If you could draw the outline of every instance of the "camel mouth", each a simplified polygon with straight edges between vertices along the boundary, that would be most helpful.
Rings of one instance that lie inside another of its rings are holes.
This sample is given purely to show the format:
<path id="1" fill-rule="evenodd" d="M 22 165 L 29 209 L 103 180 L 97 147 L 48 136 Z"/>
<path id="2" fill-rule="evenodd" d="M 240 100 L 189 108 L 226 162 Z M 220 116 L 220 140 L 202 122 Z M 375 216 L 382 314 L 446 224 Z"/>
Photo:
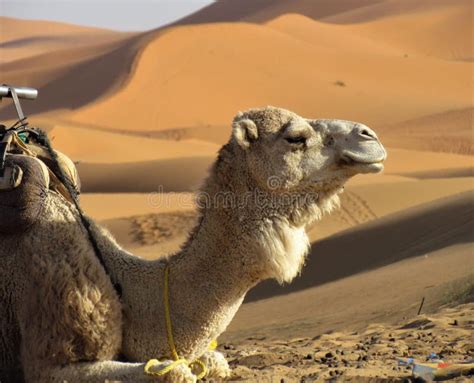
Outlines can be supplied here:
<path id="1" fill-rule="evenodd" d="M 383 161 L 385 160 L 385 155 L 381 157 L 379 156 L 374 158 L 362 156 L 351 152 L 345 152 L 341 157 L 340 161 L 341 165 L 345 168 L 349 168 L 358 172 L 359 173 L 378 173 L 384 169 Z"/>

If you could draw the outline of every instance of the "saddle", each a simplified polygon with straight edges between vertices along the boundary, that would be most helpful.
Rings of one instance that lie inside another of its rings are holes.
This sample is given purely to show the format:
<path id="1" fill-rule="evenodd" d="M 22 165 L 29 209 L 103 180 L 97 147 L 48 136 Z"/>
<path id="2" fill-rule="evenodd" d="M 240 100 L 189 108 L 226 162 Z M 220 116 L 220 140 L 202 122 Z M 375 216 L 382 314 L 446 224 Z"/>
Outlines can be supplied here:
<path id="1" fill-rule="evenodd" d="M 84 228 L 95 254 L 106 273 L 110 275 L 108 271 L 102 254 L 91 228 L 91 223 L 86 218 L 79 204 L 80 182 L 77 170 L 73 162 L 65 154 L 53 149 L 46 134 L 38 128 L 29 127 L 20 105 L 19 98 L 30 99 L 35 99 L 38 93 L 36 89 L 13 87 L 5 84 L 0 86 L 0 97 L 12 97 L 19 119 L 9 128 L 0 124 L 0 234 L 12 234 L 24 232 L 38 221 L 45 205 L 44 201 L 49 192 L 56 193 L 74 206 L 79 214 L 79 222 Z M 117 293 L 121 297 L 121 286 L 112 282 Z"/>
<path id="2" fill-rule="evenodd" d="M 15 90 L 20 91 L 27 88 L 14 88 L 8 87 L 9 95 L 14 99 L 19 118 L 16 124 L 9 128 L 0 124 L 0 233 L 7 234 L 17 233 L 27 229 L 38 220 L 48 191 L 54 192 L 73 204 L 80 192 L 80 182 L 77 170 L 73 162 L 64 154 L 51 148 L 46 134 L 39 129 L 29 127 L 19 105 L 18 98 Z M 1 93 L 4 86 L 0 86 L 0 97 L 7 96 Z"/>

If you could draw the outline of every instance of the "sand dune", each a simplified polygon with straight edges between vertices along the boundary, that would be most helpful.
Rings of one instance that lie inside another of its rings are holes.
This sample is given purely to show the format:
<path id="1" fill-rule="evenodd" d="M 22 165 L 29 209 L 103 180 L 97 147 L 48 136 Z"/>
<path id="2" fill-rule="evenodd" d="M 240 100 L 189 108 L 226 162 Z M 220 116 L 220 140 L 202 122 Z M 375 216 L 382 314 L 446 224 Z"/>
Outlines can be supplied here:
<path id="1" fill-rule="evenodd" d="M 28 85 L 39 89 L 40 97 L 33 102 L 26 103 L 25 107 L 30 115 L 52 111 L 74 109 L 105 96 L 123 84 L 128 78 L 135 57 L 140 47 L 139 41 L 147 36 L 131 36 L 127 36 L 108 42 L 100 42 L 88 45 L 62 49 L 52 52 L 48 52 L 6 63 L 0 65 L 3 83 L 19 85 Z M 12 118 L 14 114 L 11 107 L 1 106 L 0 111 L 1 118 Z"/>
<path id="2" fill-rule="evenodd" d="M 84 193 L 135 193 L 158 192 L 173 192 L 196 191 L 213 161 L 215 157 L 202 156 L 198 157 L 187 157 L 141 162 L 130 162 L 106 164 L 79 163 L 77 167 L 82 181 L 82 188 Z"/>
<path id="3" fill-rule="evenodd" d="M 215 133 L 218 127 L 226 127 L 238 110 L 261 105 L 272 104 L 286 107 L 307 116 L 322 117 L 335 117 L 365 122 L 376 128 L 445 111 L 471 107 L 470 63 L 438 60 L 432 52 L 416 51 L 416 57 L 405 58 L 406 47 L 392 41 L 391 35 L 384 28 L 397 30 L 400 16 L 421 29 L 432 20 L 447 41 L 459 41 L 463 48 L 466 44 L 465 17 L 459 19 L 466 9 L 466 2 L 435 2 L 426 9 L 407 5 L 394 6 L 392 1 L 354 1 L 340 2 L 321 1 L 318 7 L 308 1 L 282 2 L 259 2 L 248 8 L 249 14 L 239 19 L 265 11 L 271 16 L 266 24 L 228 23 L 186 25 L 186 18 L 180 25 L 93 46 L 78 47 L 32 57 L 1 66 L 7 81 L 40 87 L 41 96 L 38 101 L 28 104 L 29 114 L 61 110 L 64 118 L 114 129 L 137 131 L 171 131 L 175 129 L 186 135 L 210 135 L 212 140 L 221 139 L 224 135 Z M 332 15 L 344 12 L 369 12 L 372 16 L 361 23 L 338 25 L 314 19 L 323 17 L 305 12 L 306 8 Z M 235 7 L 225 0 L 212 5 L 199 14 L 211 14 L 215 8 Z M 416 43 L 429 50 L 429 43 L 426 36 Z M 420 26 L 410 21 L 414 14 L 424 22 Z M 435 33 L 431 43 L 439 43 Z M 1 107 L 1 115 L 6 116 L 5 107 Z M 408 33 L 422 35 L 415 30 Z"/>
<path id="4" fill-rule="evenodd" d="M 472 190 L 473 178 L 467 177 L 465 178 L 437 179 L 426 179 L 419 181 L 414 180 L 393 182 L 382 182 L 348 185 L 341 197 L 341 208 L 314 225 L 309 231 L 309 237 L 313 241 L 328 237 L 342 231 L 388 215 L 445 197 L 455 195 Z"/>
<path id="5" fill-rule="evenodd" d="M 106 127 L 124 126 L 128 129 L 151 130 L 169 129 L 174 127 L 210 125 L 228 125 L 236 111 L 260 105 L 272 104 L 286 107 L 306 116 L 333 117 L 363 121 L 376 126 L 437 112 L 441 109 L 466 107 L 470 102 L 470 87 L 466 80 L 469 76 L 471 66 L 467 63 L 449 62 L 420 58 L 413 60 L 382 55 L 367 56 L 360 52 L 347 52 L 333 51 L 297 39 L 268 27 L 236 23 L 230 24 L 214 24 L 171 28 L 148 44 L 140 55 L 133 74 L 124 87 L 112 96 L 83 108 L 72 115 L 75 120 L 82 122 L 92 121 Z M 401 93 L 409 98 L 400 104 Z M 334 85 L 338 81 L 344 81 L 345 87 Z M 427 98 L 431 88 L 437 91 Z M 441 79 L 437 74 L 441 72 L 446 73 Z"/>
<path id="6" fill-rule="evenodd" d="M 442 11 L 463 10 L 469 12 L 470 0 L 430 0 L 429 2 L 416 0 L 384 0 L 368 4 L 364 7 L 352 7 L 327 17 L 323 18 L 323 22 L 352 23 L 361 23 L 407 14 L 416 14 L 421 17 L 425 14 L 436 13 Z"/>
<path id="7" fill-rule="evenodd" d="M 432 202 L 376 220 L 348 231 L 340 233 L 313 244 L 310 256 L 301 277 L 288 286 L 279 286 L 273 281 L 263 283 L 249 293 L 248 300 L 256 300 L 297 291 L 339 279 L 353 274 L 389 264 L 404 259 L 418 256 L 457 244 L 469 243 L 474 240 L 472 228 L 474 214 L 473 191 L 454 196 L 448 197 Z"/>
<path id="8" fill-rule="evenodd" d="M 370 208 L 377 217 L 392 213 L 430 201 L 468 191 L 472 189 L 474 178 L 470 177 L 453 178 L 429 179 L 425 179 L 415 182 L 411 182 L 383 183 L 347 186 L 348 191 L 359 196 L 370 205 Z M 352 209 L 348 208 L 349 212 Z"/>
<path id="9" fill-rule="evenodd" d="M 99 221 L 103 221 L 118 218 L 146 215 L 153 213 L 157 214 L 162 213 L 181 211 L 188 211 L 194 208 L 194 194 L 190 193 L 111 193 L 107 194 L 99 193 L 87 193 L 81 195 L 81 204 L 88 215 Z"/>
<path id="10" fill-rule="evenodd" d="M 440 172 L 451 169 L 472 168 L 473 164 L 473 160 L 472 156 L 461 155 L 449 153 L 443 153 L 429 152 L 401 149 L 389 148 L 387 161 L 385 163 L 385 173 L 390 174 L 405 175 L 409 177 L 414 172 L 436 171 Z"/>
<path id="11" fill-rule="evenodd" d="M 4 17 L 0 17 L 0 63 L 4 63 L 26 58 L 41 54 L 65 49 L 74 46 L 94 45 L 123 38 L 131 34 L 112 31 L 103 29 L 49 21 L 26 20 Z"/>
<path id="12" fill-rule="evenodd" d="M 193 139 L 180 141 L 156 139 L 143 137 L 75 127 L 67 125 L 58 125 L 48 133 L 55 148 L 67 154 L 73 161 L 102 163 L 118 163 L 137 162 L 153 160 L 186 157 L 191 153 L 196 156 L 215 156 L 219 148 L 219 145 Z M 158 180 L 159 174 L 152 174 Z"/>
<path id="13" fill-rule="evenodd" d="M 415 171 L 411 173 L 406 173 L 406 177 L 414 177 L 420 179 L 446 178 L 472 177 L 474 176 L 474 170 L 473 166 L 468 168 L 456 168 L 440 170 L 422 171 Z"/>
<path id="14" fill-rule="evenodd" d="M 437 0 L 428 2 L 407 0 L 390 0 L 366 7 L 356 9 L 324 19 L 325 22 L 351 24 L 354 32 L 370 38 L 382 44 L 404 50 L 406 54 L 425 55 L 451 60 L 466 60 L 471 61 L 474 57 L 472 45 L 472 35 L 473 31 L 472 20 L 472 0 Z"/>
<path id="15" fill-rule="evenodd" d="M 32 37 L 37 37 L 38 35 L 65 36 L 79 34 L 94 34 L 107 33 L 112 35 L 122 33 L 101 28 L 89 27 L 65 23 L 51 21 L 31 20 L 7 17 L 2 16 L 0 19 L 1 30 L 0 37 L 0 43 L 25 39 Z"/>
<path id="16" fill-rule="evenodd" d="M 403 53 L 399 49 L 395 49 L 371 40 L 371 39 L 355 34 L 350 26 L 324 23 L 315 21 L 305 16 L 297 14 L 285 14 L 266 23 L 265 25 L 271 28 L 287 34 L 298 39 L 309 43 L 321 49 L 332 51 L 351 52 L 364 53 L 370 55 L 399 55 Z"/>
<path id="17" fill-rule="evenodd" d="M 387 146 L 420 150 L 449 152 L 463 154 L 473 154 L 473 133 L 474 109 L 469 108 L 460 110 L 450 111 L 422 117 L 406 121 L 393 125 L 383 126 L 378 131 L 380 137 Z"/>
<path id="18" fill-rule="evenodd" d="M 283 0 L 242 0 L 237 2 L 230 0 L 220 0 L 202 9 L 191 15 L 180 20 L 175 24 L 197 24 L 217 22 L 240 21 L 264 22 L 287 13 L 298 13 L 316 19 L 321 18 L 373 4 L 383 1 L 384 0 L 340 0 L 336 1 L 330 0 L 294 0 L 290 2 Z"/>

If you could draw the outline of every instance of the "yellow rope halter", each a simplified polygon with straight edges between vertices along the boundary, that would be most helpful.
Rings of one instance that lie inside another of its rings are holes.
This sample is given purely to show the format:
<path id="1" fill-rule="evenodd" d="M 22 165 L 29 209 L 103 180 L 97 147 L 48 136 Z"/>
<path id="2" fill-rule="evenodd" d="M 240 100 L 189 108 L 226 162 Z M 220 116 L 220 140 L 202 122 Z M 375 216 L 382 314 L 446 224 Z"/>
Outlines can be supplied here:
<path id="1" fill-rule="evenodd" d="M 197 359 L 189 363 L 185 358 L 180 358 L 177 352 L 174 341 L 173 334 L 170 311 L 169 296 L 169 271 L 170 267 L 168 264 L 165 269 L 164 280 L 163 302 L 165 309 L 165 315 L 168 345 L 169 345 L 172 357 L 175 360 L 171 363 L 165 365 L 157 371 L 151 371 L 151 368 L 156 366 L 163 365 L 163 363 L 156 359 L 152 359 L 147 362 L 144 368 L 144 372 L 149 375 L 156 376 L 162 376 L 168 373 L 180 365 L 184 364 L 192 368 L 192 366 L 199 366 L 201 372 L 196 375 L 197 379 L 201 379 L 205 377 L 208 371 L 206 365 L 201 360 Z M 209 346 L 209 350 L 214 350 L 217 346 L 217 341 L 213 340 Z"/>

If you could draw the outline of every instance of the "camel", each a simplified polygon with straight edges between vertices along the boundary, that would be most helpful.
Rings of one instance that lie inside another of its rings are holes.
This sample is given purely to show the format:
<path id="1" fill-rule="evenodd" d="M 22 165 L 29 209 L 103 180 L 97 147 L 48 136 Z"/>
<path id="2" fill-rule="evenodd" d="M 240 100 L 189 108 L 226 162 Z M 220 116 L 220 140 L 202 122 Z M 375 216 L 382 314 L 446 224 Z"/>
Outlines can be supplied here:
<path id="1" fill-rule="evenodd" d="M 163 259 L 148 261 L 132 255 L 120 247 L 108 232 L 88 218 L 105 262 L 105 268 L 100 264 L 83 228 L 79 223 L 77 210 L 58 193 L 51 191 L 45 193 L 39 220 L 25 232 L 0 235 L 0 379 L 3 372 L 6 381 L 17 372 L 28 382 L 124 381 L 196 382 L 196 366 L 181 364 L 162 377 L 144 373 L 145 364 L 149 359 L 158 358 L 166 365 L 172 362 L 166 328 L 163 299 L 165 267 L 169 273 L 169 302 L 174 341 L 179 356 L 189 361 L 199 359 L 208 367 L 208 378 L 225 379 L 231 373 L 223 354 L 208 349 L 210 343 L 225 331 L 250 289 L 263 280 L 272 278 L 287 284 L 301 272 L 310 245 L 304 228 L 338 206 L 344 183 L 355 174 L 381 172 L 387 154 L 374 132 L 363 124 L 348 121 L 307 119 L 285 109 L 266 107 L 238 113 L 233 121 L 231 139 L 221 149 L 197 198 L 200 219 L 180 251 Z M 114 286 L 121 289 L 120 298 Z"/>

